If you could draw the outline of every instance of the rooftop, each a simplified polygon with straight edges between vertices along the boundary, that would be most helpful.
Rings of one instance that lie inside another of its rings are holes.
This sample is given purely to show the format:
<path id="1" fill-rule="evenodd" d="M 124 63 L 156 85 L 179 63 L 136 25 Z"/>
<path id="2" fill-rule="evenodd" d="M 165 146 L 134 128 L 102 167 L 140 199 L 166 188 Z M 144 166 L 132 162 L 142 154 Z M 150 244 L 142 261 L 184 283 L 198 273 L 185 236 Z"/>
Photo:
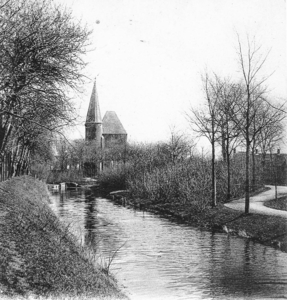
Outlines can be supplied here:
<path id="1" fill-rule="evenodd" d="M 127 134 L 127 133 L 124 128 L 117 115 L 114 111 L 107 111 L 104 116 L 103 121 L 103 134 Z"/>

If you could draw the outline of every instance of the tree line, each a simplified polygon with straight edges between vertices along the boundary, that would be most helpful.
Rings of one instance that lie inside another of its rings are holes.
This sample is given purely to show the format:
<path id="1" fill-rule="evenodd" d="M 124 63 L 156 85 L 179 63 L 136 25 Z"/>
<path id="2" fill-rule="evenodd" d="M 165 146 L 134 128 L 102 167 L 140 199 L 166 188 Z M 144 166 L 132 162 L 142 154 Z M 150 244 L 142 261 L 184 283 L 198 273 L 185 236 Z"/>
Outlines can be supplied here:
<path id="1" fill-rule="evenodd" d="M 263 186 L 263 171 L 267 154 L 271 154 L 282 140 L 284 133 L 284 122 L 286 117 L 285 104 L 280 103 L 271 98 L 268 92 L 267 82 L 268 76 L 263 76 L 263 67 L 269 54 L 262 56 L 260 47 L 248 37 L 246 49 L 244 48 L 238 35 L 238 62 L 242 78 L 222 77 L 215 73 L 205 73 L 202 77 L 204 100 L 199 108 L 192 107 L 186 116 L 194 132 L 200 136 L 204 136 L 209 140 L 211 147 L 211 160 L 205 155 L 201 156 L 194 152 L 194 144 L 182 134 L 173 130 L 169 141 L 155 144 L 131 144 L 121 149 L 117 147 L 96 151 L 92 142 L 87 143 L 83 140 L 74 141 L 69 151 L 64 150 L 61 156 L 61 166 L 65 165 L 64 160 L 68 161 L 78 160 L 79 169 L 87 162 L 117 161 L 117 168 L 108 168 L 98 175 L 104 183 L 128 188 L 135 197 L 148 199 L 158 203 L 166 202 L 187 203 L 195 210 L 202 209 L 208 205 L 215 207 L 218 201 L 228 201 L 232 198 L 245 195 L 245 212 L 249 214 L 250 193 Z M 244 149 L 244 165 L 235 159 L 235 149 Z M 258 161 L 258 153 L 261 153 Z"/>
<path id="2" fill-rule="evenodd" d="M 166 157 L 162 156 L 164 152 L 162 147 L 158 144 L 152 147 L 138 146 L 137 155 L 129 155 L 127 160 L 128 166 L 123 175 L 126 179 L 126 187 L 130 190 L 134 197 L 146 198 L 159 203 L 163 201 L 180 203 L 185 199 L 192 207 L 206 207 L 208 202 L 213 208 L 217 205 L 217 201 L 228 201 L 232 198 L 245 195 L 245 213 L 249 213 L 250 205 L 250 193 L 254 192 L 263 186 L 264 181 L 263 174 L 268 154 L 272 166 L 269 171 L 276 177 L 276 168 L 273 153 L 276 147 L 280 147 L 285 132 L 286 106 L 270 96 L 268 89 L 267 80 L 271 75 L 264 75 L 263 68 L 267 60 L 269 53 L 264 54 L 255 40 L 247 36 L 245 45 L 237 34 L 238 50 L 237 54 L 240 76 L 224 78 L 215 73 L 205 73 L 202 77 L 204 100 L 200 108 L 192 107 L 186 116 L 194 132 L 199 136 L 204 136 L 209 140 L 211 147 L 211 158 L 185 153 L 181 160 L 175 159 L 172 154 Z M 172 135 L 167 148 L 171 149 L 179 136 Z M 236 159 L 236 149 L 242 149 L 241 158 L 244 154 L 244 165 L 241 159 Z M 111 171 L 106 179 L 117 178 L 117 173 Z M 221 154 L 217 153 L 219 147 Z"/>
<path id="3" fill-rule="evenodd" d="M 285 103 L 279 103 L 271 99 L 268 93 L 267 82 L 268 77 L 261 74 L 269 53 L 264 56 L 261 52 L 261 48 L 254 39 L 247 38 L 247 44 L 245 48 L 239 36 L 237 36 L 238 44 L 238 60 L 241 78 L 235 80 L 231 78 L 223 78 L 215 73 L 210 74 L 206 73 L 202 78 L 204 94 L 204 105 L 200 108 L 192 108 L 187 117 L 193 127 L 193 130 L 201 136 L 207 137 L 211 145 L 212 161 L 212 206 L 216 206 L 216 181 L 215 169 L 216 145 L 220 145 L 223 159 L 227 166 L 227 200 L 230 200 L 231 178 L 230 166 L 232 152 L 235 151 L 236 147 L 242 147 L 245 151 L 245 212 L 249 214 L 250 190 L 255 190 L 257 181 L 256 174 L 256 154 L 260 150 L 262 158 L 262 164 L 264 165 L 267 152 L 272 152 L 277 144 L 282 140 L 284 132 L 284 121 L 286 117 Z"/>
<path id="4" fill-rule="evenodd" d="M 74 118 L 74 108 L 68 95 L 71 89 L 76 89 L 78 84 L 83 77 L 81 73 L 85 65 L 83 55 L 87 51 L 89 30 L 73 19 L 72 13 L 56 4 L 51 0 L 0 0 L 0 101 L 0 157 L 2 162 L 9 153 L 10 158 L 9 176 L 19 175 L 27 169 L 37 154 L 46 155 L 52 135 L 56 132 L 60 132 L 63 127 L 71 124 Z"/>
<path id="5" fill-rule="evenodd" d="M 195 216 L 206 211 L 211 205 L 211 188 L 212 184 L 211 167 L 211 161 L 209 155 L 197 152 L 196 144 L 184 134 L 179 131 L 173 131 L 167 141 L 154 143 L 136 143 L 127 145 L 125 162 L 121 161 L 121 163 L 114 167 L 105 169 L 102 173 L 98 174 L 98 178 L 104 188 L 119 189 L 128 189 L 134 202 L 143 203 L 148 206 L 156 206 L 161 210 L 172 211 L 176 211 L 183 216 L 191 215 Z M 238 161 L 233 160 L 230 169 L 231 175 L 231 197 L 239 197 L 244 195 L 244 187 L 241 183 L 244 179 L 244 173 Z M 221 160 L 217 160 L 216 173 L 216 179 L 217 195 L 221 202 L 225 202 L 227 193 L 227 177 L 225 163 Z"/>
<path id="6" fill-rule="evenodd" d="M 71 12 L 56 4 L 51 0 L 0 0 L 0 38 L 1 42 L 0 57 L 0 154 L 1 163 L 9 155 L 9 176 L 19 175 L 37 162 L 48 162 L 54 158 L 51 150 L 54 133 L 71 124 L 74 119 L 74 111 L 70 96 L 70 91 L 76 89 L 83 78 L 82 72 L 85 65 L 83 57 L 87 50 L 90 32 L 85 26 L 74 20 Z M 259 149 L 263 159 L 282 138 L 284 131 L 284 122 L 286 115 L 285 105 L 271 99 L 267 87 L 268 76 L 261 75 L 268 56 L 262 54 L 260 46 L 248 36 L 245 47 L 237 35 L 238 47 L 237 57 L 241 78 L 224 78 L 215 73 L 205 73 L 202 77 L 204 97 L 204 102 L 201 108 L 193 108 L 186 115 L 193 129 L 198 135 L 207 137 L 211 145 L 211 155 L 210 174 L 212 206 L 216 206 L 216 186 L 218 191 L 220 173 L 226 177 L 226 189 L 225 196 L 227 201 L 234 196 L 232 154 L 237 147 L 245 148 L 245 185 L 246 213 L 249 212 L 250 191 L 258 184 L 256 154 Z M 177 178 L 181 178 L 179 169 L 184 173 L 185 166 L 192 161 L 192 153 L 182 151 L 193 147 L 182 142 L 182 135 L 172 134 L 169 142 L 142 149 L 144 156 L 137 146 L 123 149 L 107 149 L 103 152 L 94 151 L 92 146 L 83 141 L 74 141 L 69 149 L 63 150 L 61 156 L 63 169 L 65 160 L 79 161 L 79 170 L 85 162 L 93 162 L 105 159 L 122 161 L 126 171 L 128 166 L 138 166 L 143 176 L 143 182 L 147 182 L 147 178 L 152 178 L 151 183 L 158 182 L 160 177 L 152 177 L 167 167 L 164 179 L 171 170 L 176 170 Z M 219 165 L 216 159 L 218 145 L 220 146 L 223 164 Z M 138 160 L 139 157 L 144 157 L 146 161 Z M 138 179 L 134 175 L 132 183 Z M 206 158 L 202 158 L 202 167 Z"/>

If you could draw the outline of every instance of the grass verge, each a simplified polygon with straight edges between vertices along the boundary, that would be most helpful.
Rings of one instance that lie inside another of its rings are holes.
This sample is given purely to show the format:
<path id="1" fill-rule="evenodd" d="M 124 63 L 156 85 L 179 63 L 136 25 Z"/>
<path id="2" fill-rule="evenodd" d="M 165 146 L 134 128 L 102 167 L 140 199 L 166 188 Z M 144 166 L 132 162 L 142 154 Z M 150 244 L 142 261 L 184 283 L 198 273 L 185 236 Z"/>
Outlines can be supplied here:
<path id="1" fill-rule="evenodd" d="M 0 283 L 1 297 L 16 296 L 18 300 L 22 297 L 31 299 L 32 295 L 39 297 L 51 299 L 90 299 L 111 299 L 124 297 L 112 276 L 106 270 L 95 263 L 90 250 L 80 245 L 76 240 L 62 224 L 48 206 L 48 196 L 47 189 L 45 184 L 28 176 L 23 176 L 0 183 Z"/>

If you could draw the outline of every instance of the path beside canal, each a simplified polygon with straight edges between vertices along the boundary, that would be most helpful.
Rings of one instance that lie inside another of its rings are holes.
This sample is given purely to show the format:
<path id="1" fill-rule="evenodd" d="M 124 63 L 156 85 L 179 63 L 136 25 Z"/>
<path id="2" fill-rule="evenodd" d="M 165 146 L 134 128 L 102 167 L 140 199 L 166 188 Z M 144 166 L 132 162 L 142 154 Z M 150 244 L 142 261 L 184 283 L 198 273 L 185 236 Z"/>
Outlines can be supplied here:
<path id="1" fill-rule="evenodd" d="M 250 197 L 250 213 L 267 215 L 272 216 L 277 216 L 285 218 L 287 218 L 287 211 L 284 211 L 270 208 L 265 206 L 263 202 L 269 201 L 275 199 L 275 186 L 268 185 L 266 186 L 270 189 L 257 195 Z M 241 199 L 231 201 L 231 202 L 224 204 L 227 207 L 236 210 L 240 211 L 244 211 L 245 209 L 245 198 L 239 198 Z M 278 186 L 277 189 L 277 198 L 287 195 L 287 186 Z"/>

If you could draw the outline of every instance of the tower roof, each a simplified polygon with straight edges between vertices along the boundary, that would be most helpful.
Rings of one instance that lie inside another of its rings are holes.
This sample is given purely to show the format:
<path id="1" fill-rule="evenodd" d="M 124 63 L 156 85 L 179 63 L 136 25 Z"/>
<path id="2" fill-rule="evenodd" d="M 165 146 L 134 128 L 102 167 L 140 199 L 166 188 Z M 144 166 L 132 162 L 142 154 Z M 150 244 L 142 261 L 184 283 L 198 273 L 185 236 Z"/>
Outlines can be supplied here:
<path id="1" fill-rule="evenodd" d="M 114 111 L 107 111 L 104 116 L 103 121 L 103 134 L 127 134 L 124 128 L 117 115 Z"/>
<path id="2" fill-rule="evenodd" d="M 86 119 L 86 123 L 102 123 L 102 119 L 101 116 L 99 102 L 96 87 L 96 81 L 95 79 L 91 96 L 88 110 Z"/>

